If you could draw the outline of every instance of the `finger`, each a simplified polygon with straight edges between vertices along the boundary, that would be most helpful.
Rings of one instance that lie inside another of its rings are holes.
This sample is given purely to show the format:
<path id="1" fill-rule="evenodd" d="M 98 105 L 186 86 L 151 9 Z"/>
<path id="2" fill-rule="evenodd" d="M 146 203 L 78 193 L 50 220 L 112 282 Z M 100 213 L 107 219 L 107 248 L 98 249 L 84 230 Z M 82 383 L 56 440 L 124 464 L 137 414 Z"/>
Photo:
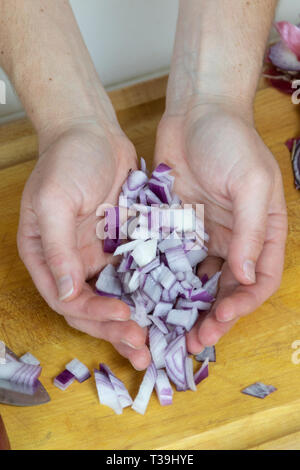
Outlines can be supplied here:
<path id="1" fill-rule="evenodd" d="M 82 318 L 65 316 L 67 323 L 72 327 L 99 339 L 103 339 L 113 344 L 122 344 L 125 346 L 134 350 L 140 350 L 145 347 L 146 333 L 137 323 L 131 320 L 124 322 L 102 322 L 87 320 Z"/>
<path id="2" fill-rule="evenodd" d="M 210 312 L 201 314 L 196 324 L 188 335 L 188 347 L 191 353 L 196 354 L 201 351 L 205 347 L 215 345 L 223 334 L 224 334 L 233 326 L 234 322 L 221 323 L 216 319 L 215 312 L 217 307 L 225 297 L 231 294 L 239 284 L 233 275 L 227 263 L 224 263 L 220 280 L 220 285 L 217 296 L 216 302 L 214 303 Z"/>
<path id="3" fill-rule="evenodd" d="M 45 259 L 54 278 L 57 288 L 57 295 L 60 301 L 69 301 L 75 298 L 80 294 L 85 278 L 84 269 L 77 243 L 75 217 L 72 206 L 63 200 L 57 200 L 48 196 L 41 200 L 38 216 L 38 222 L 40 230 L 42 245 Z"/>
<path id="4" fill-rule="evenodd" d="M 151 355 L 149 350 L 147 346 L 145 346 L 139 350 L 135 350 L 121 343 L 113 344 L 113 345 L 118 352 L 129 360 L 134 368 L 139 371 L 146 369 L 149 365 L 151 361 Z"/>
<path id="5" fill-rule="evenodd" d="M 275 292 L 279 288 L 281 280 L 284 263 L 285 246 L 287 225 L 285 214 L 273 214 L 269 219 L 269 225 L 266 236 L 267 239 L 260 257 L 257 263 L 257 281 L 255 285 L 247 286 L 238 285 L 231 295 L 225 296 L 223 300 L 216 305 L 216 316 L 219 321 L 228 321 L 248 314 L 252 312 L 257 308 Z"/>
<path id="6" fill-rule="evenodd" d="M 229 247 L 228 260 L 231 269 L 237 280 L 241 283 L 247 285 L 256 283 L 256 264 L 262 250 L 265 239 L 266 228 L 271 189 L 268 175 L 258 172 L 248 178 L 246 187 L 242 186 L 235 193 L 233 199 L 233 228 L 232 239 Z"/>
<path id="7" fill-rule="evenodd" d="M 231 272 L 229 267 L 226 263 L 222 273 L 221 284 L 217 299 L 211 311 L 198 326 L 197 331 L 193 333 L 200 345 L 205 346 L 216 344 L 222 336 L 228 332 L 240 317 L 249 314 L 255 310 L 277 290 L 280 284 L 283 269 L 285 248 L 286 232 L 287 227 L 285 214 L 275 214 L 271 218 L 266 236 L 267 240 L 265 244 L 261 255 L 257 263 L 257 281 L 255 285 L 243 286 L 238 283 Z"/>
<path id="8" fill-rule="evenodd" d="M 35 233 L 31 229 L 31 222 L 29 217 L 25 220 L 21 218 L 18 234 L 18 246 L 20 255 L 30 274 L 34 283 L 42 296 L 52 309 L 61 314 L 90 320 L 101 321 L 120 320 L 127 321 L 130 317 L 130 308 L 124 303 L 117 299 L 99 296 L 95 294 L 92 288 L 86 283 L 84 283 L 81 293 L 77 298 L 68 302 L 59 301 L 57 294 L 56 284 L 44 257 L 40 239 L 37 237 L 28 235 L 27 229 L 30 228 L 30 233 Z"/>
<path id="9" fill-rule="evenodd" d="M 200 327 L 208 315 L 208 312 L 199 312 L 199 318 L 195 325 L 192 329 L 187 335 L 187 345 L 188 351 L 192 354 L 198 354 L 204 349 L 205 345 L 201 342 L 198 334 Z M 201 278 L 205 273 L 209 278 L 213 275 L 218 271 L 220 271 L 224 262 L 222 258 L 212 256 L 208 256 L 200 265 L 197 271 L 197 275 Z"/>

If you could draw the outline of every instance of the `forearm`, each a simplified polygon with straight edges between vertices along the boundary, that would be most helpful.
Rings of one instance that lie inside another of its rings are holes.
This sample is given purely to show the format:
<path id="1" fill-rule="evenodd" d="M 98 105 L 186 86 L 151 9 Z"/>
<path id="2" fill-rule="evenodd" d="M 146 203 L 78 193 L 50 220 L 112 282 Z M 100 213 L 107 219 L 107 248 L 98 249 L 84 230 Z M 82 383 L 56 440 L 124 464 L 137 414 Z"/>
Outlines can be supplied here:
<path id="1" fill-rule="evenodd" d="M 172 113 L 183 112 L 190 102 L 202 102 L 206 100 L 217 101 L 221 99 L 237 101 L 248 106 L 252 104 L 262 66 L 265 47 L 273 18 L 277 0 L 180 0 L 179 15 L 173 56 L 167 94 L 167 109 Z"/>
<path id="2" fill-rule="evenodd" d="M 1 22 L 0 35 L 1 65 L 10 77 L 25 108 L 29 117 L 40 135 L 64 128 L 78 119 L 104 120 L 115 124 L 116 118 L 112 106 L 102 86 L 87 49 L 83 41 L 71 8 L 68 2 L 63 0 L 0 0 L 0 12 Z"/>

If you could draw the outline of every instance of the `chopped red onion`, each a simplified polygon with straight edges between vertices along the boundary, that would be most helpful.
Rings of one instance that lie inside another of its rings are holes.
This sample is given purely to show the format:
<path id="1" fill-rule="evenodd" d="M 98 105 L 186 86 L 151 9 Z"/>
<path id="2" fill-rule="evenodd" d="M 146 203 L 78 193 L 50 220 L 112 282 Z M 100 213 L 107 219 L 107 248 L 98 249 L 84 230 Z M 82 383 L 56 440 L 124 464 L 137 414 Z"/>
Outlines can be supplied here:
<path id="1" fill-rule="evenodd" d="M 157 240 L 149 240 L 141 243 L 136 246 L 132 252 L 132 255 L 135 261 L 138 265 L 140 267 L 146 266 L 149 263 L 156 257 L 157 244 Z"/>
<path id="2" fill-rule="evenodd" d="M 101 363 L 99 367 L 100 371 L 101 372 L 105 373 L 109 379 L 116 393 L 122 408 L 124 408 L 132 405 L 132 400 L 123 382 L 115 376 L 109 367 L 105 364 Z"/>
<path id="3" fill-rule="evenodd" d="M 159 369 L 161 370 L 157 370 L 157 378 L 155 384 L 155 388 L 159 401 L 162 406 L 167 406 L 172 404 L 173 398 L 173 391 L 170 382 L 166 373 L 163 369 Z"/>
<path id="4" fill-rule="evenodd" d="M 169 332 L 167 327 L 162 319 L 157 316 L 152 315 L 148 315 L 148 317 L 159 330 L 165 335 Z"/>
<path id="5" fill-rule="evenodd" d="M 194 374 L 194 380 L 196 385 L 197 385 L 206 378 L 208 377 L 208 368 L 209 360 L 210 359 L 206 358 L 203 363 L 199 370 Z"/>
<path id="6" fill-rule="evenodd" d="M 27 364 L 38 366 L 40 365 L 40 361 L 34 356 L 29 352 L 27 352 L 19 358 L 20 361 Z"/>
<path id="7" fill-rule="evenodd" d="M 270 47 L 269 54 L 269 58 L 273 64 L 281 69 L 291 71 L 300 71 L 300 60 L 298 60 L 296 55 L 281 41 Z"/>
<path id="8" fill-rule="evenodd" d="M 168 345 L 166 349 L 165 359 L 166 369 L 168 376 L 172 381 L 175 385 L 178 390 L 186 390 L 187 386 L 185 368 L 185 358 L 187 357 L 186 342 L 185 336 L 181 335 L 176 338 L 171 342 Z"/>
<path id="9" fill-rule="evenodd" d="M 100 274 L 96 283 L 96 289 L 101 292 L 115 296 L 121 296 L 122 292 L 121 284 L 117 276 L 114 266 L 110 265 L 107 265 Z"/>
<path id="10" fill-rule="evenodd" d="M 6 364 L 6 347 L 4 342 L 0 340 L 0 365 L 5 364 Z"/>
<path id="11" fill-rule="evenodd" d="M 99 400 L 101 404 L 108 406 L 113 409 L 116 414 L 122 414 L 123 410 L 120 401 L 116 392 L 112 384 L 110 379 L 106 373 L 95 369 L 94 372 L 96 386 Z"/>
<path id="12" fill-rule="evenodd" d="M 188 388 L 193 391 L 195 391 L 197 390 L 196 385 L 194 378 L 193 371 L 193 362 L 192 358 L 188 357 L 186 357 L 185 360 L 185 371 Z"/>
<path id="13" fill-rule="evenodd" d="M 66 366 L 66 370 L 67 370 L 73 374 L 77 381 L 81 383 L 90 378 L 91 375 L 88 368 L 81 362 L 78 359 L 74 358 L 73 360 L 69 362 Z"/>
<path id="14" fill-rule="evenodd" d="M 200 353 L 196 355 L 195 354 L 195 359 L 199 362 L 204 362 L 208 357 L 209 362 L 216 362 L 216 353 L 215 346 L 208 346 Z"/>
<path id="15" fill-rule="evenodd" d="M 63 391 L 65 390 L 74 382 L 75 378 L 73 374 L 67 370 L 65 370 L 59 374 L 54 380 L 54 385 Z"/>
<path id="16" fill-rule="evenodd" d="M 101 273 L 96 284 L 97 292 L 101 295 L 119 298 L 129 305 L 132 319 L 142 327 L 149 327 L 149 346 L 153 361 L 147 370 L 132 408 L 143 414 L 147 407 L 154 385 L 157 379 L 156 389 L 161 404 L 170 404 L 172 400 L 172 391 L 168 378 L 172 381 L 178 391 L 195 390 L 197 385 L 208 374 L 208 367 L 204 364 L 199 371 L 193 374 L 193 360 L 187 355 L 185 333 L 191 329 L 197 320 L 199 310 L 209 310 L 217 292 L 219 278 L 221 273 L 217 273 L 209 279 L 206 275 L 200 280 L 196 274 L 197 266 L 207 257 L 207 249 L 204 244 L 210 238 L 204 231 L 203 224 L 192 207 L 183 207 L 178 197 L 173 194 L 174 177 L 170 174 L 171 170 L 166 164 L 160 164 L 148 179 L 144 160 L 140 170 L 131 172 L 123 186 L 119 199 L 119 207 L 108 210 L 105 231 L 111 239 L 104 242 L 115 246 L 114 255 L 120 255 L 121 259 L 117 268 L 109 264 Z M 100 402 L 108 405 L 118 413 L 122 412 L 122 403 L 118 391 L 126 389 L 105 365 L 100 365 L 100 371 L 94 371 Z M 129 207 L 126 222 L 120 207 Z M 129 405 L 131 399 L 127 397 L 124 402 Z M 128 239 L 123 242 L 124 234 Z"/>
<path id="17" fill-rule="evenodd" d="M 291 156 L 293 168 L 295 184 L 296 189 L 300 189 L 300 138 L 296 139 L 289 139 L 286 143 L 287 146 L 291 152 Z"/>
<path id="18" fill-rule="evenodd" d="M 149 338 L 150 350 L 153 362 L 156 368 L 159 369 L 165 367 L 165 352 L 168 345 L 163 333 L 156 325 L 151 325 L 149 332 Z"/>
<path id="19" fill-rule="evenodd" d="M 0 378 L 17 384 L 28 386 L 33 386 L 36 382 L 41 373 L 41 367 L 24 363 L 16 360 L 7 360 L 6 364 L 0 364 Z"/>
<path id="20" fill-rule="evenodd" d="M 174 309 L 170 311 L 167 317 L 167 323 L 177 326 L 182 326 L 186 331 L 190 331 L 197 319 L 198 315 L 197 309 L 193 308 L 195 309 L 183 310 L 178 310 Z"/>
<path id="21" fill-rule="evenodd" d="M 156 382 L 157 376 L 157 371 L 154 364 L 152 362 L 147 369 L 137 395 L 133 403 L 132 408 L 137 412 L 141 414 L 145 414 L 152 392 Z"/>
<path id="22" fill-rule="evenodd" d="M 295 25 L 286 21 L 281 21 L 276 23 L 275 24 L 276 28 L 280 35 L 282 40 L 286 45 L 296 56 L 299 62 L 300 60 L 300 29 L 299 25 Z"/>
<path id="23" fill-rule="evenodd" d="M 256 382 L 242 390 L 241 393 L 263 399 L 264 398 L 278 389 L 271 385 L 266 385 L 260 382 Z"/>

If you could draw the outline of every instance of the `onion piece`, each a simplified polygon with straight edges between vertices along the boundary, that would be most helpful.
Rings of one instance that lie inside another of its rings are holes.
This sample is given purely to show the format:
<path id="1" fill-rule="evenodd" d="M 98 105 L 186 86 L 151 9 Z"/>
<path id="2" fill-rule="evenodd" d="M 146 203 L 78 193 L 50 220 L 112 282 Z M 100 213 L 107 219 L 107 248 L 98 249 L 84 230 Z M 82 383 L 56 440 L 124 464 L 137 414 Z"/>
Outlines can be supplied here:
<path id="1" fill-rule="evenodd" d="M 165 367 L 165 352 L 168 345 L 163 333 L 156 325 L 151 325 L 149 332 L 149 338 L 150 350 L 152 357 L 153 362 L 156 368 L 159 369 Z"/>
<path id="2" fill-rule="evenodd" d="M 210 359 L 206 358 L 203 363 L 199 370 L 194 374 L 194 380 L 196 385 L 197 385 L 206 378 L 207 378 L 209 373 L 208 368 L 209 360 Z"/>
<path id="3" fill-rule="evenodd" d="M 188 387 L 193 391 L 197 391 L 193 373 L 193 362 L 192 358 L 188 357 L 186 357 L 185 362 L 185 371 L 187 383 Z"/>
<path id="4" fill-rule="evenodd" d="M 159 301 L 161 302 L 158 302 L 154 309 L 153 316 L 164 317 L 168 314 L 171 309 L 172 309 L 173 305 L 172 303 L 165 302 Z"/>
<path id="5" fill-rule="evenodd" d="M 270 385 L 266 385 L 260 382 L 256 382 L 242 390 L 241 393 L 263 399 L 269 395 L 277 390 L 274 386 Z"/>
<path id="6" fill-rule="evenodd" d="M 127 251 L 132 251 L 139 243 L 143 243 L 142 242 L 141 240 L 134 240 L 132 241 L 121 245 L 115 250 L 114 255 L 115 256 L 119 255 L 129 252 Z"/>
<path id="7" fill-rule="evenodd" d="M 96 369 L 95 368 L 94 373 L 96 386 L 99 400 L 101 404 L 108 406 L 113 409 L 116 414 L 122 414 L 123 410 L 120 401 L 116 392 L 107 374 Z"/>
<path id="8" fill-rule="evenodd" d="M 27 352 L 19 358 L 20 361 L 27 364 L 38 366 L 40 365 L 40 361 L 34 356 L 29 352 Z"/>
<path id="9" fill-rule="evenodd" d="M 117 395 L 122 408 L 124 408 L 132 405 L 132 399 L 124 384 L 120 379 L 115 376 L 111 370 L 106 364 L 100 363 L 100 364 L 99 368 L 101 372 L 105 373 L 109 379 Z"/>
<path id="10" fill-rule="evenodd" d="M 171 386 L 170 382 L 166 373 L 164 370 L 160 369 L 161 370 L 157 370 L 157 378 L 155 384 L 155 389 L 161 406 L 167 406 L 172 404 L 173 398 L 173 390 Z"/>
<path id="11" fill-rule="evenodd" d="M 300 189 L 300 139 L 293 139 L 292 142 L 292 148 L 291 155 L 293 168 L 295 184 L 296 189 Z"/>
<path id="12" fill-rule="evenodd" d="M 59 374 L 54 380 L 53 382 L 56 387 L 63 391 L 65 390 L 74 382 L 75 378 L 73 374 L 67 370 L 65 370 Z"/>
<path id="13" fill-rule="evenodd" d="M 270 47 L 269 53 L 268 57 L 275 66 L 280 68 L 284 70 L 300 72 L 300 60 L 297 59 L 297 56 L 282 42 L 280 41 Z"/>
<path id="14" fill-rule="evenodd" d="M 138 393 L 133 403 L 132 408 L 137 412 L 141 414 L 145 414 L 154 386 L 156 382 L 157 376 L 157 371 L 152 361 L 147 369 L 142 382 L 139 388 Z"/>
<path id="15" fill-rule="evenodd" d="M 167 323 L 177 326 L 182 326 L 186 331 L 190 331 L 197 319 L 198 315 L 197 309 L 193 308 L 195 309 L 185 310 L 172 309 L 169 313 L 166 319 Z"/>
<path id="16" fill-rule="evenodd" d="M 6 364 L 6 347 L 4 342 L 0 340 L 0 365 Z"/>
<path id="17" fill-rule="evenodd" d="M 146 266 L 149 263 L 156 257 L 157 241 L 158 240 L 147 240 L 149 241 L 145 241 L 142 243 L 138 244 L 132 252 L 132 255 L 135 261 L 138 265 L 140 267 Z"/>
<path id="18" fill-rule="evenodd" d="M 148 315 L 148 317 L 159 330 L 165 335 L 169 333 L 168 329 L 163 320 L 157 316 L 152 315 Z"/>
<path id="19" fill-rule="evenodd" d="M 121 285 L 114 267 L 109 264 L 103 269 L 99 275 L 98 279 L 96 283 L 96 289 L 101 292 L 108 294 L 112 294 L 114 296 L 121 296 L 122 292 Z"/>
<path id="20" fill-rule="evenodd" d="M 216 296 L 218 288 L 218 285 L 219 279 L 222 273 L 220 271 L 216 273 L 205 283 L 204 289 L 210 294 L 214 297 Z"/>
<path id="21" fill-rule="evenodd" d="M 36 382 L 41 373 L 41 367 L 28 364 L 15 360 L 7 360 L 6 364 L 0 364 L 0 379 L 4 379 L 17 384 L 29 386 L 33 386 Z"/>
<path id="22" fill-rule="evenodd" d="M 281 37 L 283 41 L 286 45 L 296 56 L 299 62 L 300 60 L 300 30 L 299 26 L 293 24 L 286 21 L 281 21 L 274 24 Z"/>
<path id="23" fill-rule="evenodd" d="M 195 354 L 195 359 L 199 362 L 204 362 L 208 357 L 209 362 L 216 362 L 216 353 L 215 346 L 208 346 L 200 353 L 196 355 Z"/>
<path id="24" fill-rule="evenodd" d="M 176 338 L 168 344 L 166 351 L 165 358 L 166 369 L 168 376 L 176 386 L 177 390 L 186 390 L 187 386 L 185 368 L 185 359 L 187 355 L 186 344 L 186 340 L 184 334 Z"/>
<path id="25" fill-rule="evenodd" d="M 169 267 L 173 273 L 180 272 L 192 271 L 192 268 L 186 256 L 182 247 L 178 246 L 170 249 L 166 249 L 165 253 L 167 261 Z"/>
<path id="26" fill-rule="evenodd" d="M 90 378 L 92 376 L 91 375 L 88 368 L 81 362 L 76 358 L 75 358 L 67 364 L 65 368 L 70 372 L 73 374 L 77 381 L 81 383 Z"/>

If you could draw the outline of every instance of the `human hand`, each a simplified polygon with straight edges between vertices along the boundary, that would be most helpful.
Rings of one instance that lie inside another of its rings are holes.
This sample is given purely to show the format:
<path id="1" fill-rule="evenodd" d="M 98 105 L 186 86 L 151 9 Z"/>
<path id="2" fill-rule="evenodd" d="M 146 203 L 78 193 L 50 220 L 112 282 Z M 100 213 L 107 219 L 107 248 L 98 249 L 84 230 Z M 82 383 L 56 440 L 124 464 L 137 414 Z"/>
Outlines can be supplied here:
<path id="1" fill-rule="evenodd" d="M 20 255 L 40 293 L 52 309 L 64 316 L 69 325 L 98 338 L 111 342 L 120 354 L 128 358 L 136 369 L 144 369 L 150 361 L 150 353 L 145 344 L 146 332 L 130 319 L 129 307 L 120 300 L 97 296 L 87 281 L 92 278 L 110 261 L 110 257 L 103 252 L 102 243 L 96 236 L 96 209 L 101 204 L 117 202 L 120 189 L 130 169 L 136 167 L 136 157 L 134 147 L 117 126 L 104 126 L 94 122 L 84 120 L 66 128 L 60 135 L 50 136 L 48 130 L 41 142 L 41 155 L 25 187 L 22 199 L 18 236 L 18 247 Z"/>
<path id="2" fill-rule="evenodd" d="M 211 275 L 223 266 L 217 298 L 210 312 L 203 313 L 195 326 L 187 336 L 188 348 L 191 353 L 198 353 L 206 346 L 216 344 L 220 337 L 230 329 L 239 318 L 252 312 L 277 290 L 280 284 L 284 260 L 284 254 L 287 229 L 287 217 L 281 175 L 276 161 L 255 130 L 251 113 L 247 109 L 229 104 L 198 104 L 182 115 L 178 114 L 170 115 L 166 112 L 159 126 L 154 163 L 164 162 L 174 169 L 175 181 L 175 191 L 181 198 L 184 203 L 204 203 L 205 217 L 205 228 L 210 237 L 207 259 L 201 264 L 199 276 L 206 272 Z"/>

